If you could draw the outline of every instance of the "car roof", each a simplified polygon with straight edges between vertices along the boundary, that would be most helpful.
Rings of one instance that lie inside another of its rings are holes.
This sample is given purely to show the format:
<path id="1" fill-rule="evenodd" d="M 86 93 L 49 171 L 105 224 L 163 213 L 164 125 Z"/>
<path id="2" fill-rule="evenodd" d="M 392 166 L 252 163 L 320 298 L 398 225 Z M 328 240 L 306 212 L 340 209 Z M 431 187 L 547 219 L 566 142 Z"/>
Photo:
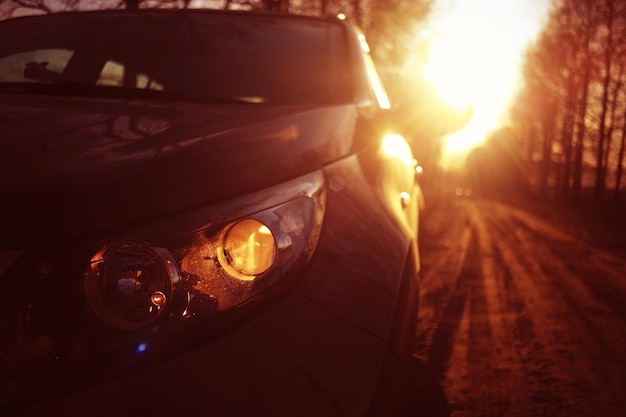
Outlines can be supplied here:
<path id="1" fill-rule="evenodd" d="M 37 14 L 17 16 L 6 19 L 0 23 L 22 19 L 39 19 L 43 18 L 47 19 L 73 15 L 82 15 L 129 14 L 214 14 L 255 16 L 294 20 L 306 20 L 323 21 L 352 26 L 347 18 L 342 14 L 323 16 L 318 16 L 288 13 L 279 13 L 260 10 L 231 10 L 204 8 L 171 9 L 159 8 L 143 8 L 139 9 L 108 9 L 62 11 L 43 14 Z"/>

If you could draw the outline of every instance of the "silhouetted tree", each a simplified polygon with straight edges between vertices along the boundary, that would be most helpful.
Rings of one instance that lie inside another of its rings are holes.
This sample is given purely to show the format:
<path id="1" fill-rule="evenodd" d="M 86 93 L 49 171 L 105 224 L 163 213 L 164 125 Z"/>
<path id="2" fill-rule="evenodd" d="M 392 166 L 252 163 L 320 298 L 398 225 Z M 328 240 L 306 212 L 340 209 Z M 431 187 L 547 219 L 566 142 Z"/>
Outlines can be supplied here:
<path id="1" fill-rule="evenodd" d="M 607 184 L 607 176 L 610 172 L 616 179 L 612 184 L 619 195 L 624 161 L 623 149 L 626 115 L 626 51 L 626 0 L 560 0 L 552 11 L 549 21 L 536 42 L 528 51 L 524 73 L 526 84 L 520 95 L 520 102 L 511 114 L 516 125 L 519 138 L 535 149 L 526 155 L 539 161 L 540 168 L 539 183 L 545 186 L 549 183 L 559 186 L 563 193 L 578 198 L 585 181 L 585 167 L 594 168 L 594 193 L 599 203 Z M 528 135 L 540 135 L 540 141 Z M 535 127 L 529 129 L 528 123 Z"/>

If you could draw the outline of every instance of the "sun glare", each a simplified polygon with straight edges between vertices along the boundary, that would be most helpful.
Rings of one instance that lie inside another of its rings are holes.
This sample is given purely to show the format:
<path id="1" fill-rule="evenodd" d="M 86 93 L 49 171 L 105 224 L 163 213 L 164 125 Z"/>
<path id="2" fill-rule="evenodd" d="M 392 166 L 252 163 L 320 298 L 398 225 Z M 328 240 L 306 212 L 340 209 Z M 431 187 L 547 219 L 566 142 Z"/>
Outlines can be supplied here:
<path id="1" fill-rule="evenodd" d="M 450 105 L 460 109 L 472 106 L 474 110 L 473 118 L 465 128 L 447 138 L 447 154 L 466 153 L 484 140 L 489 131 L 496 128 L 511 93 L 516 87 L 515 68 L 506 52 L 502 34 L 495 32 L 484 22 L 477 20 L 477 15 L 472 18 L 457 18 L 447 19 L 440 24 L 430 42 L 428 63 L 424 71 L 424 77 L 433 84 L 440 98 Z"/>
<path id="2" fill-rule="evenodd" d="M 521 54 L 528 41 L 537 29 L 521 27 L 520 22 L 528 17 L 511 20 L 511 8 L 498 7 L 493 3 L 481 0 L 471 0 L 455 3 L 453 7 L 444 10 L 430 22 L 427 34 L 421 33 L 426 42 L 428 51 L 425 65 L 422 71 L 423 78 L 432 84 L 441 100 L 455 108 L 461 110 L 472 107 L 473 117 L 465 128 L 447 137 L 442 165 L 447 166 L 460 160 L 459 155 L 464 155 L 483 142 L 488 134 L 503 124 L 510 101 L 519 87 Z M 528 6 L 516 5 L 513 9 L 528 12 Z"/>
<path id="3" fill-rule="evenodd" d="M 476 48 L 471 39 L 452 34 L 448 34 L 433 41 L 429 53 L 429 62 L 424 71 L 425 78 L 434 85 L 440 98 L 459 109 L 473 105 L 479 92 L 477 80 L 480 83 L 484 51 L 480 50 L 476 53 Z"/>

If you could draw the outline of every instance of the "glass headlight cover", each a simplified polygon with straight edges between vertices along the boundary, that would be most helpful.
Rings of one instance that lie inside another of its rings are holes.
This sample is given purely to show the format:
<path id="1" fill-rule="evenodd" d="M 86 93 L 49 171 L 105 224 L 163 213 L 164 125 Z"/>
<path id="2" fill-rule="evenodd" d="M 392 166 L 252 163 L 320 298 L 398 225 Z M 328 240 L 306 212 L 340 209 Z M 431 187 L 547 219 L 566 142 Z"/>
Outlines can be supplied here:
<path id="1" fill-rule="evenodd" d="M 156 360 L 176 349 L 194 348 L 186 340 L 194 339 L 193 343 L 203 343 L 253 314 L 268 300 L 282 293 L 300 274 L 315 250 L 324 214 L 325 198 L 322 172 L 317 172 L 269 189 L 125 231 L 120 237 L 110 234 L 95 240 L 86 240 L 27 251 L 11 263 L 0 279 L 0 287 L 12 295 L 11 302 L 0 304 L 0 325 L 4 339 L 0 343 L 0 384 L 27 402 L 59 390 L 72 390 L 119 372 L 125 372 L 145 360 Z M 13 400 L 0 396 L 0 412 Z"/>
<path id="2" fill-rule="evenodd" d="M 180 271 L 184 283 L 189 286 L 189 303 L 186 309 L 189 316 L 212 314 L 232 308 L 265 291 L 292 268 L 296 262 L 308 260 L 318 237 L 321 224 L 321 206 L 317 209 L 318 202 L 309 198 L 298 198 L 289 202 L 235 221 L 194 234 L 172 246 L 174 255 L 180 262 Z"/>

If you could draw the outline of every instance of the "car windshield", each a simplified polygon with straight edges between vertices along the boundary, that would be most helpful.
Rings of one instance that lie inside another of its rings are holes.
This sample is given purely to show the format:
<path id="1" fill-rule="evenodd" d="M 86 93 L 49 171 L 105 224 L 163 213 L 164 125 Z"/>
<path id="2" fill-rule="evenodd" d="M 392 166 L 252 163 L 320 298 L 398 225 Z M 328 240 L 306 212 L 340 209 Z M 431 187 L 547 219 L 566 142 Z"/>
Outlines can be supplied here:
<path id="1" fill-rule="evenodd" d="M 30 18 L 10 20 L 0 23 L 0 91 L 46 94 L 91 95 L 111 95 L 131 97 L 171 98 L 277 104 L 326 104 L 340 102 L 346 98 L 347 83 L 346 56 L 341 25 L 306 18 L 267 16 L 239 13 L 186 13 L 168 14 L 156 12 L 143 13 L 73 14 L 59 15 L 54 18 Z"/>

